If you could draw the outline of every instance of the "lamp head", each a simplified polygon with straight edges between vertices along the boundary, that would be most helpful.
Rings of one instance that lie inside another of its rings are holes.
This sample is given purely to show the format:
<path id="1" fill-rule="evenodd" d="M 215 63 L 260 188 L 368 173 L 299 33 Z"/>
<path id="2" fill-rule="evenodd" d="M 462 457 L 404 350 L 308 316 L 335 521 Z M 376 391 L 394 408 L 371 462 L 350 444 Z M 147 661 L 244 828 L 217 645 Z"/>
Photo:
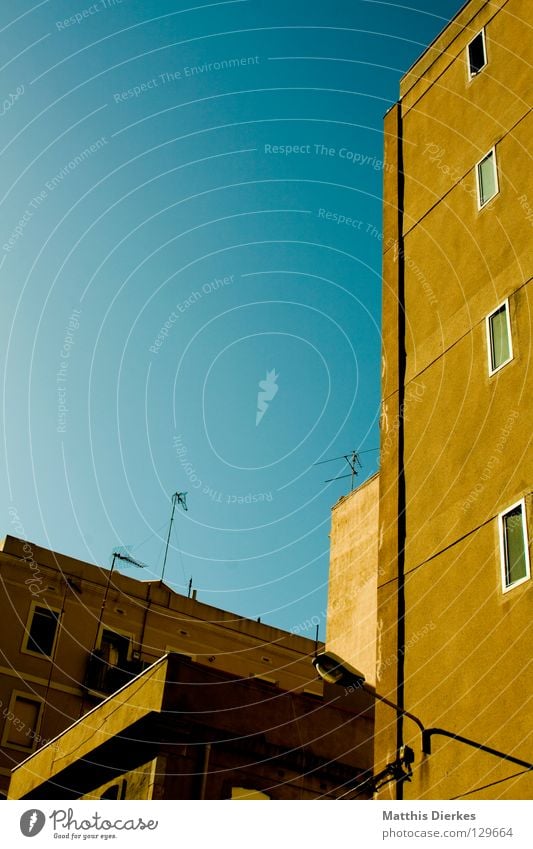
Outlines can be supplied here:
<path id="1" fill-rule="evenodd" d="M 335 684 L 347 687 L 361 688 L 364 684 L 365 678 L 363 674 L 346 662 L 333 652 L 324 652 L 319 654 L 313 659 L 313 663 L 320 677 L 328 683 Z"/>

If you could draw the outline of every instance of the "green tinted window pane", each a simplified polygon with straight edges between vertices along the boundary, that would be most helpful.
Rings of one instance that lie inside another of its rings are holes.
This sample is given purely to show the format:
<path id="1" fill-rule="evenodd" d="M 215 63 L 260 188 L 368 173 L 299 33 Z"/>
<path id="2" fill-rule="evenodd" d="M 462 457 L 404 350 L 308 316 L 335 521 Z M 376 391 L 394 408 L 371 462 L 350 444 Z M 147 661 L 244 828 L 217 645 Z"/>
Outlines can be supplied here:
<path id="1" fill-rule="evenodd" d="M 510 356 L 510 348 L 508 330 L 506 305 L 502 307 L 490 317 L 491 357 L 492 367 L 493 371 L 508 360 Z"/>
<path id="2" fill-rule="evenodd" d="M 492 197 L 496 194 L 496 177 L 494 163 L 494 154 L 490 153 L 478 166 L 479 172 L 480 196 L 481 204 L 485 204 Z"/>
<path id="3" fill-rule="evenodd" d="M 523 519 L 521 506 L 518 506 L 504 516 L 505 543 L 506 547 L 506 587 L 527 576 L 526 555 L 524 542 Z"/>

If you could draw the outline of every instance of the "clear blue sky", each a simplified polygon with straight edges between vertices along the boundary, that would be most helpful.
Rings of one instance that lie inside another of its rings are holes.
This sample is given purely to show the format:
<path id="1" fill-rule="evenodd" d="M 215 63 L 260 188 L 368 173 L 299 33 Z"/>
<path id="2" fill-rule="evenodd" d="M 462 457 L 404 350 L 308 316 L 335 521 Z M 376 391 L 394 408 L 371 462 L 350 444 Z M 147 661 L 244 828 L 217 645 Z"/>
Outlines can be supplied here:
<path id="1" fill-rule="evenodd" d="M 21 532 L 34 542 L 91 562 L 108 565 L 113 547 L 126 544 L 150 568 L 140 577 L 160 576 L 172 492 L 188 491 L 188 513 L 178 510 L 165 578 L 179 591 L 185 591 L 190 575 L 202 601 L 289 629 L 317 616 L 325 634 L 330 508 L 349 488 L 349 480 L 326 484 L 324 480 L 347 471 L 342 462 L 313 466 L 318 460 L 377 447 L 380 388 L 380 294 L 383 115 L 398 96 L 399 78 L 462 5 L 461 0 L 410 0 L 410 5 L 370 0 L 237 0 L 217 3 L 63 0 L 21 1 L 1 7 L 2 66 L 0 247 L 2 392 L 2 533 Z M 378 469 L 378 452 L 363 453 L 359 483 Z"/>

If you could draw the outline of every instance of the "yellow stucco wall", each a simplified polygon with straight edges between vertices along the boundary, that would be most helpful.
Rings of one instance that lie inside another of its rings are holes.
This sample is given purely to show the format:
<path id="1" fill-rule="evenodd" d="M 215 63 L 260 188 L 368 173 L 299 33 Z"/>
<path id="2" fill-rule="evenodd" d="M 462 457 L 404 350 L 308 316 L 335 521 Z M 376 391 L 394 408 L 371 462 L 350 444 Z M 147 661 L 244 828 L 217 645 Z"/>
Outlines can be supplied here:
<path id="1" fill-rule="evenodd" d="M 530 109 L 532 42 L 524 36 L 524 23 L 533 24 L 531 4 L 524 0 L 472 1 L 436 43 L 439 49 L 416 64 L 402 85 L 403 146 L 405 181 L 403 233 L 405 272 L 406 350 L 404 448 L 406 509 L 405 566 L 405 706 L 430 726 L 442 727 L 532 762 L 533 749 L 528 738 L 532 718 L 524 704 L 524 693 L 532 690 L 527 671 L 531 633 L 531 580 L 504 593 L 501 580 L 498 514 L 524 496 L 529 533 L 532 525 L 531 373 L 533 232 L 527 205 L 533 211 L 533 176 L 529 151 L 533 125 Z M 398 407 L 398 256 L 395 244 L 398 198 L 397 175 L 385 168 L 385 213 L 383 339 L 384 365 L 381 476 L 380 497 L 380 576 L 378 590 L 378 689 L 391 697 L 396 693 L 398 556 L 398 430 L 395 424 Z M 442 737 L 434 738 L 432 755 L 422 757 L 417 728 L 406 719 L 403 740 L 414 747 L 417 757 L 413 782 L 404 786 L 405 798 L 450 798 L 476 791 L 470 798 L 532 798 L 532 774 L 495 784 L 519 771 L 519 767 Z M 485 317 L 509 297 L 514 360 L 489 377 Z M 500 192 L 481 211 L 477 207 L 475 165 L 495 144 Z M 396 724 L 393 710 L 376 706 L 376 770 L 396 752 Z M 469 82 L 465 62 L 465 45 L 486 24 L 488 65 Z M 386 163 L 396 167 L 397 107 L 386 115 Z M 394 796 L 392 784 L 381 795 Z"/>
<path id="2" fill-rule="evenodd" d="M 363 673 L 369 684 L 375 687 L 376 653 L 376 619 L 378 564 L 378 528 L 379 482 L 378 474 L 374 476 L 336 504 L 332 512 L 330 569 L 329 574 L 326 648 L 337 654 Z"/>
<path id="3" fill-rule="evenodd" d="M 0 752 L 0 792 L 7 791 L 11 769 L 31 754 L 38 744 L 55 737 L 97 702 L 96 697 L 88 697 L 83 687 L 90 653 L 94 649 L 103 600 L 110 575 L 109 571 L 8 536 L 0 545 Z M 296 626 L 291 633 L 219 609 L 173 592 L 157 581 L 140 581 L 114 571 L 102 620 L 105 628 L 130 635 L 130 657 L 138 651 L 144 663 L 152 663 L 169 649 L 188 655 L 212 668 L 243 676 L 266 676 L 284 688 L 296 691 L 308 690 L 319 694 L 323 690 L 310 661 L 315 648 L 311 630 Z M 49 657 L 21 651 L 34 604 L 48 605 L 64 614 L 52 666 Z M 28 748 L 15 748 L 6 742 L 10 725 L 19 719 L 10 708 L 14 691 L 22 691 L 44 703 L 36 735 L 26 737 Z M 65 577 L 70 578 L 77 590 L 66 589 Z"/>
<path id="4" fill-rule="evenodd" d="M 81 797 L 81 799 L 96 800 L 104 798 L 106 793 L 113 789 L 118 794 L 115 798 L 121 799 L 144 800 L 150 800 L 155 797 L 154 790 L 157 782 L 161 780 L 164 773 L 164 764 L 160 763 L 164 758 L 156 757 L 136 769 L 125 773 L 103 784 L 92 792 Z"/>
<path id="5" fill-rule="evenodd" d="M 21 798 L 45 781 L 55 776 L 74 762 L 83 757 L 153 711 L 159 711 L 161 708 L 168 663 L 167 658 L 163 658 L 127 685 L 127 700 L 123 701 L 121 695 L 111 697 L 85 715 L 49 744 L 35 754 L 27 761 L 12 772 L 8 798 L 15 799 Z"/>

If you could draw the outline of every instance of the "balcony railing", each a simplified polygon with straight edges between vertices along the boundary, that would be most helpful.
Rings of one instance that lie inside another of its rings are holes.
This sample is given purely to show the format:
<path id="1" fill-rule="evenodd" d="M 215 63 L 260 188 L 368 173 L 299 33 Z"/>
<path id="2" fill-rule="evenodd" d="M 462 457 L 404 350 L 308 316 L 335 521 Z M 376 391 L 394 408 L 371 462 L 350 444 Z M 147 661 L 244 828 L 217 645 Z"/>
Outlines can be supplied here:
<path id="1" fill-rule="evenodd" d="M 124 661 L 119 665 L 111 665 L 105 660 L 101 651 L 97 650 L 90 653 L 88 660 L 84 684 L 88 690 L 109 695 L 121 688 L 144 670 L 150 664 L 139 659 Z"/>

